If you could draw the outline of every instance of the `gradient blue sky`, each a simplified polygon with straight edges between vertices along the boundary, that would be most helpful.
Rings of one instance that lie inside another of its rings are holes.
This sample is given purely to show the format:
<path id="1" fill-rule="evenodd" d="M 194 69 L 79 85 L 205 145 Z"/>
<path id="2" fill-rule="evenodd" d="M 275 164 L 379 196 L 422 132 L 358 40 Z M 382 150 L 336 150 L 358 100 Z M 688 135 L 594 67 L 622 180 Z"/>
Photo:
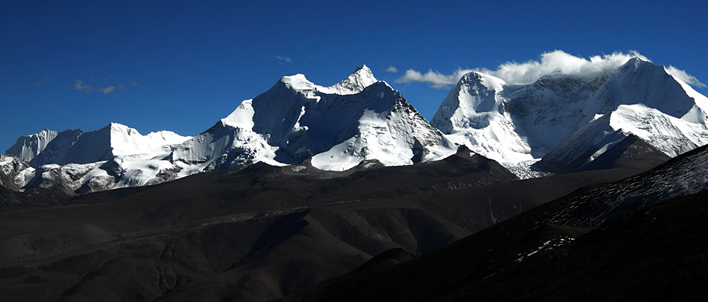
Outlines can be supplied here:
<path id="1" fill-rule="evenodd" d="M 432 88 L 428 83 L 395 83 L 405 70 L 434 71 L 449 74 L 460 68 L 494 68 L 507 61 L 521 62 L 538 59 L 542 53 L 558 49 L 573 55 L 583 57 L 636 50 L 656 63 L 683 69 L 703 82 L 708 81 L 708 61 L 706 55 L 708 20 L 708 3 L 701 1 L 446 1 L 272 1 L 142 1 L 3 1 L 0 5 L 0 126 L 0 152 L 12 145 L 17 137 L 46 129 L 60 130 L 71 129 L 95 130 L 112 122 L 119 122 L 137 129 L 142 133 L 166 129 L 185 135 L 196 135 L 230 113 L 244 99 L 252 98 L 269 89 L 281 76 L 302 73 L 319 85 L 330 85 L 340 81 L 362 64 L 368 65 L 378 79 L 387 81 L 398 90 L 427 118 L 431 117 L 449 89 Z M 397 67 L 398 73 L 384 71 L 390 66 Z M 707 88 L 698 88 L 705 95 Z"/>

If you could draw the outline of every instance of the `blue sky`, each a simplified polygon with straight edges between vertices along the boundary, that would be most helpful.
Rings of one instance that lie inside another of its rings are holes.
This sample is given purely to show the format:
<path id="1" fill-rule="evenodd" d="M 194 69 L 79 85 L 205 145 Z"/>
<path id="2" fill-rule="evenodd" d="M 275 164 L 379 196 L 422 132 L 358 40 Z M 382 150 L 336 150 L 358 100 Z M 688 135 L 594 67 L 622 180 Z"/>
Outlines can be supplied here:
<path id="1" fill-rule="evenodd" d="M 396 83 L 408 68 L 425 73 L 430 70 L 450 75 L 459 69 L 476 68 L 494 69 L 502 63 L 538 60 L 545 51 L 561 50 L 575 56 L 584 57 L 636 50 L 657 64 L 672 65 L 689 73 L 705 84 L 708 80 L 708 61 L 706 57 L 707 4 L 703 1 L 529 1 L 357 1 L 176 1 L 3 1 L 0 5 L 0 126 L 0 152 L 12 145 L 17 137 L 46 129 L 60 130 L 71 129 L 95 130 L 112 122 L 123 123 L 145 133 L 160 130 L 171 130 L 184 135 L 196 135 L 230 113 L 244 99 L 252 98 L 268 89 L 282 76 L 302 73 L 319 85 L 330 85 L 342 80 L 358 66 L 368 64 L 378 79 L 386 81 L 401 92 L 426 118 L 430 118 L 449 90 L 424 82 Z M 397 73 L 385 71 L 391 66 L 396 67 Z M 707 95 L 708 88 L 696 88 Z"/>

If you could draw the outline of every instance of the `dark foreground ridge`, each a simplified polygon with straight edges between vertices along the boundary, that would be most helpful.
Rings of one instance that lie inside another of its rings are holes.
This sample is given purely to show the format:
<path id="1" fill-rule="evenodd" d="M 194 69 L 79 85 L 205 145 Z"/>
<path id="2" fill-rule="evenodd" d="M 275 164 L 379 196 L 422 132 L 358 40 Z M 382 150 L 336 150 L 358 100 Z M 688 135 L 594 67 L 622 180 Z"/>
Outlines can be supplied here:
<path id="1" fill-rule="evenodd" d="M 205 173 L 154 186 L 99 192 L 64 200 L 52 205 L 25 203 L 26 193 L 0 191 L 5 208 L 0 214 L 0 293 L 3 301 L 94 301 L 117 300 L 146 301 L 266 301 L 297 293 L 334 277 L 382 270 L 415 257 L 431 254 L 442 247 L 539 205 L 567 194 L 582 186 L 617 180 L 642 171 L 628 169 L 592 171 L 521 181 L 497 163 L 463 149 L 456 155 L 442 161 L 398 167 L 376 167 L 374 162 L 345 173 L 317 171 L 306 165 L 279 167 L 257 164 L 241 169 Z"/>
<path id="2" fill-rule="evenodd" d="M 563 198 L 547 203 L 454 243 L 428 255 L 377 270 L 375 266 L 369 269 L 360 269 L 342 277 L 325 282 L 314 288 L 285 298 L 280 301 L 587 301 L 703 301 L 707 295 L 708 267 L 708 191 L 703 177 L 708 169 L 708 148 L 703 147 L 676 158 L 651 171 L 617 182 L 579 190 Z M 691 177 L 688 181 L 675 175 Z"/>

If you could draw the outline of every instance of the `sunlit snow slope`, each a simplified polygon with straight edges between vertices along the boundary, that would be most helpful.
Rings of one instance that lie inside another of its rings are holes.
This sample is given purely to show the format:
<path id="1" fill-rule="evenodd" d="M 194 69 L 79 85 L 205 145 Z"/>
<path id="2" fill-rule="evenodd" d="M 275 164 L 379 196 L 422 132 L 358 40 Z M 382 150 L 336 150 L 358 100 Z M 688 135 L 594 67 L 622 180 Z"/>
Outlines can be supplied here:
<path id="1" fill-rule="evenodd" d="M 362 66 L 341 83 L 326 87 L 316 85 L 300 74 L 284 77 L 269 90 L 253 99 L 244 101 L 234 112 L 203 133 L 179 146 L 170 156 L 170 160 L 189 169 L 207 170 L 260 161 L 272 164 L 298 164 L 310 158 L 313 166 L 326 170 L 345 170 L 353 167 L 365 160 L 376 160 L 386 165 L 406 165 L 418 161 L 437 160 L 453 154 L 456 150 L 455 146 L 425 120 L 399 93 L 384 82 L 376 80 L 368 67 Z"/>
<path id="2" fill-rule="evenodd" d="M 120 187 L 144 185 L 154 183 L 159 174 L 169 172 L 174 166 L 164 159 L 171 151 L 173 146 L 191 138 L 181 136 L 169 131 L 161 131 L 142 135 L 135 129 L 116 123 L 111 123 L 105 127 L 94 131 L 68 130 L 60 132 L 45 130 L 35 134 L 20 137 L 14 145 L 5 152 L 31 165 L 19 171 L 13 172 L 15 184 L 20 187 L 64 187 L 70 191 L 83 193 Z"/>
<path id="3" fill-rule="evenodd" d="M 95 131 L 67 130 L 59 133 L 47 130 L 21 138 L 7 151 L 30 163 L 31 167 L 16 172 L 19 166 L 7 159 L 8 179 L 20 187 L 60 187 L 67 191 L 83 193 L 115 188 L 153 184 L 206 171 L 233 167 L 249 163 L 264 162 L 273 165 L 301 164 L 307 159 L 314 167 L 324 170 L 347 170 L 365 161 L 372 161 L 391 166 L 442 159 L 456 152 L 457 146 L 431 125 L 395 90 L 386 83 L 376 79 L 368 67 L 362 66 L 340 83 L 327 87 L 316 85 L 300 74 L 284 77 L 269 90 L 253 99 L 243 101 L 235 111 L 196 137 L 184 137 L 165 131 L 142 135 L 134 129 L 115 123 Z"/>
<path id="4" fill-rule="evenodd" d="M 476 71 L 463 76 L 440 106 L 431 123 L 439 128 L 458 144 L 463 144 L 475 152 L 496 160 L 520 174 L 538 160 L 537 167 L 549 171 L 563 171 L 568 162 L 585 163 L 590 162 L 627 137 L 633 135 L 670 156 L 675 156 L 708 143 L 708 121 L 706 117 L 708 99 L 674 76 L 664 67 L 636 57 L 617 68 L 596 74 L 579 76 L 558 73 L 547 75 L 528 85 L 509 85 L 500 79 Z"/>

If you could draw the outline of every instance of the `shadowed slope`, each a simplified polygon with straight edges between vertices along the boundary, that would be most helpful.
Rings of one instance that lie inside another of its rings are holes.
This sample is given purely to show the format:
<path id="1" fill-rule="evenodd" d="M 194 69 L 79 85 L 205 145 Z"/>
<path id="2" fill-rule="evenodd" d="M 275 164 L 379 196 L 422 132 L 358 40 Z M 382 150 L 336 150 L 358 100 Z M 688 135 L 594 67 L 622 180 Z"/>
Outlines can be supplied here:
<path id="1" fill-rule="evenodd" d="M 547 201 L 568 193 L 582 185 L 612 180 L 632 172 L 628 170 L 593 171 L 522 181 L 493 161 L 461 149 L 458 154 L 443 161 L 398 167 L 373 167 L 339 173 L 315 170 L 306 165 L 282 167 L 255 164 L 243 169 L 201 174 L 156 186 L 107 191 L 84 195 L 51 207 L 17 209 L 0 213 L 0 288 L 4 301 L 91 301 L 115 299 L 145 301 L 220 301 L 234 299 L 241 301 L 263 301 L 291 294 L 352 270 L 383 251 L 398 248 L 418 256 L 430 253 L 448 244 Z"/>
<path id="2" fill-rule="evenodd" d="M 375 274 L 351 274 L 325 286 L 284 298 L 283 301 L 467 301 L 471 300 L 496 301 L 563 301 L 583 299 L 609 301 L 644 300 L 648 298 L 696 299 L 705 295 L 705 289 L 698 285 L 708 280 L 706 260 L 706 215 L 708 208 L 704 202 L 708 185 L 704 175 L 707 168 L 708 148 L 703 147 L 680 156 L 648 172 L 613 183 L 582 189 L 567 196 L 536 208 L 479 232 L 428 255 L 396 265 Z M 681 288 L 679 293 L 672 288 Z"/>

